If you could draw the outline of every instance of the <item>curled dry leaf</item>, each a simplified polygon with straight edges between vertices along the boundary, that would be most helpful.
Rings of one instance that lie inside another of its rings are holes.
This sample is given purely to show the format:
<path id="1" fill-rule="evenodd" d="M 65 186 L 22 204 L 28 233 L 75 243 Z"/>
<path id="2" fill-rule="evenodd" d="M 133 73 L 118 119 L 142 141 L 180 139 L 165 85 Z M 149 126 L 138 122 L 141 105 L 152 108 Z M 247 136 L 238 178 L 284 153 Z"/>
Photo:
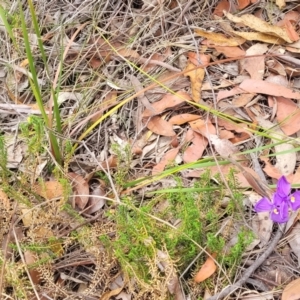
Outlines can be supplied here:
<path id="1" fill-rule="evenodd" d="M 241 23 L 258 32 L 271 35 L 285 40 L 286 42 L 290 43 L 294 42 L 289 38 L 289 36 L 286 30 L 278 26 L 269 24 L 261 19 L 254 16 L 255 15 L 245 14 L 240 17 L 236 16 L 235 16 L 229 13 L 225 13 L 227 18 L 235 23 Z"/>
<path id="2" fill-rule="evenodd" d="M 74 200 L 72 202 L 74 208 L 76 204 L 77 205 L 79 209 L 83 210 L 86 206 L 88 202 L 89 198 L 89 186 L 87 182 L 81 175 L 71 172 L 67 174 L 71 181 L 72 186 L 75 196 Z"/>
<path id="3" fill-rule="evenodd" d="M 152 175 L 154 175 L 158 174 L 164 170 L 166 166 L 172 162 L 176 157 L 179 151 L 179 148 L 174 148 L 176 149 L 172 149 L 165 153 L 161 160 L 157 165 L 153 167 L 152 171 Z"/>
<path id="4" fill-rule="evenodd" d="M 300 297 L 300 278 L 299 278 L 295 280 L 294 280 L 287 285 L 284 289 L 282 295 L 282 300 L 298 300 Z"/>
<path id="5" fill-rule="evenodd" d="M 244 38 L 240 37 L 227 37 L 226 35 L 219 33 L 211 32 L 207 32 L 201 29 L 195 29 L 195 33 L 200 36 L 203 37 L 207 38 L 209 41 L 210 45 L 219 46 L 238 46 L 242 44 L 246 41 Z"/>
<path id="6" fill-rule="evenodd" d="M 217 267 L 215 263 L 215 259 L 213 259 L 217 256 L 214 254 L 213 253 L 212 257 L 209 256 L 206 261 L 202 266 L 195 276 L 194 279 L 195 282 L 198 283 L 202 282 L 214 274 L 217 268 Z"/>
<path id="7" fill-rule="evenodd" d="M 205 73 L 204 68 L 199 68 L 195 69 L 195 66 L 199 66 L 208 64 L 211 58 L 207 55 L 203 55 L 203 54 L 198 55 L 197 53 L 190 52 L 188 53 L 189 61 L 186 67 L 185 71 L 191 70 L 193 71 L 186 72 L 185 75 L 189 77 L 191 82 L 192 96 L 193 100 L 196 102 L 200 102 L 201 98 L 201 88 Z"/>
<path id="8" fill-rule="evenodd" d="M 185 75 L 189 77 L 191 82 L 192 97 L 195 102 L 199 103 L 201 99 L 201 91 L 202 83 L 204 78 L 205 72 L 203 68 L 199 68 L 195 69 L 195 65 L 193 63 L 189 62 L 188 63 L 185 70 L 186 71 L 191 70 L 193 71 L 186 72 Z"/>
<path id="9" fill-rule="evenodd" d="M 105 196 L 105 183 L 103 180 L 93 179 L 96 181 L 93 185 L 92 183 L 92 190 L 90 194 L 89 200 L 87 206 L 88 208 L 84 211 L 88 214 L 91 214 L 99 210 L 105 205 L 106 201 L 107 200 L 102 197 Z"/>

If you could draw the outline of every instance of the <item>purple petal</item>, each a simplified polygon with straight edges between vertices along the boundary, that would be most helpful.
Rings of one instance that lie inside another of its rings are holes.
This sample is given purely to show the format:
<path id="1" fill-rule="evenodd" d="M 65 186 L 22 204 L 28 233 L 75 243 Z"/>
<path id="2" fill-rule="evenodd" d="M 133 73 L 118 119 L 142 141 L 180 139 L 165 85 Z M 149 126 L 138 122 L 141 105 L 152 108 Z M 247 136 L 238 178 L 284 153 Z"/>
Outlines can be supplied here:
<path id="1" fill-rule="evenodd" d="M 300 191 L 296 191 L 296 192 L 292 194 L 289 198 L 289 203 L 292 209 L 295 211 L 299 208 L 300 208 Z"/>
<path id="2" fill-rule="evenodd" d="M 269 199 L 265 197 L 261 199 L 255 204 L 254 208 L 256 212 L 260 212 L 271 211 L 273 207 L 273 206 Z"/>
<path id="3" fill-rule="evenodd" d="M 279 223 L 286 223 L 288 220 L 289 215 L 288 212 L 288 207 L 287 203 L 283 202 L 279 209 L 274 207 L 271 213 L 271 216 L 270 216 L 273 221 Z"/>
<path id="4" fill-rule="evenodd" d="M 282 197 L 287 197 L 289 195 L 290 191 L 290 184 L 285 177 L 286 176 L 283 176 L 278 180 L 277 185 L 276 193 L 277 193 Z"/>
<path id="5" fill-rule="evenodd" d="M 273 195 L 273 205 L 278 208 L 282 205 L 283 202 L 287 203 L 289 199 L 289 197 L 287 196 L 283 196 L 285 197 L 281 196 L 278 192 L 275 192 Z"/>

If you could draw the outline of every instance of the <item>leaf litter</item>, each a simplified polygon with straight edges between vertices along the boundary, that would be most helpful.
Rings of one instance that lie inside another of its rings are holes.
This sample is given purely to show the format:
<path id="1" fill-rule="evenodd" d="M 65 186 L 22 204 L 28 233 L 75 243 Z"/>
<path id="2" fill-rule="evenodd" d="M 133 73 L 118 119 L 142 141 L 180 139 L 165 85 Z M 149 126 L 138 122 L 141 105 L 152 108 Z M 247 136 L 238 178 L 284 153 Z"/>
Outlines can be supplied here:
<path id="1" fill-rule="evenodd" d="M 206 296 L 215 299 L 225 286 L 239 282 L 237 267 L 244 272 L 268 247 L 272 240 L 275 226 L 267 213 L 255 213 L 253 207 L 260 197 L 272 193 L 259 172 L 273 185 L 283 175 L 297 187 L 299 183 L 299 159 L 297 152 L 300 126 L 298 120 L 300 95 L 296 85 L 299 74 L 299 11 L 293 1 L 277 1 L 273 3 L 241 0 L 234 2 L 220 0 L 213 4 L 206 1 L 199 3 L 180 1 L 160 4 L 147 2 L 122 3 L 117 7 L 114 2 L 96 5 L 89 3 L 84 7 L 78 2 L 56 8 L 50 3 L 35 8 L 40 15 L 45 15 L 42 42 L 47 46 L 50 77 L 40 60 L 36 60 L 40 89 L 53 85 L 63 119 L 63 135 L 58 135 L 64 154 L 64 165 L 56 168 L 47 145 L 47 130 L 41 135 L 37 120 L 20 129 L 33 112 L 40 113 L 29 86 L 33 76 L 24 57 L 26 49 L 14 49 L 7 37 L 2 36 L 11 48 L 10 57 L 4 51 L 0 85 L 6 93 L 0 104 L 1 122 L 7 155 L 2 155 L 3 187 L 0 206 L 3 228 L 0 232 L 1 241 L 8 240 L 17 247 L 3 247 L 7 259 L 23 257 L 22 264 L 15 260 L 17 269 L 22 269 L 22 278 L 18 277 L 20 289 L 25 298 L 43 298 L 75 297 L 76 293 L 95 299 L 166 299 L 172 295 L 177 299 L 195 299 Z M 288 259 L 276 259 L 276 253 L 284 255 L 280 245 L 242 286 L 250 295 L 240 297 L 236 291 L 232 298 L 250 299 L 255 291 L 258 299 L 265 299 L 262 292 L 272 292 L 275 300 L 283 285 L 282 299 L 295 299 L 300 295 L 296 286 L 298 273 L 286 270 L 287 262 L 296 269 L 299 263 L 298 221 L 297 217 L 282 240 L 287 241 L 284 250 L 294 254 Z M 254 238 L 247 248 L 245 243 L 234 264 L 230 261 L 239 250 L 246 228 L 251 228 Z M 17 294 L 13 283 L 0 281 L 0 288 L 12 298 Z M 62 45 L 66 48 L 59 84 L 57 63 Z M 67 23 L 62 38 L 55 29 L 58 25 L 59 13 Z M 38 35 L 30 33 L 32 48 L 38 57 Z M 198 206 L 196 211 L 187 210 L 190 195 Z M 46 114 L 53 109 L 49 96 L 45 93 Z M 241 199 L 233 204 L 226 199 L 234 199 L 233 191 L 239 191 Z M 13 274 L 7 261 L 2 268 L 2 274 Z M 12 238 L 17 225 L 25 228 L 23 233 Z M 74 15 L 81 30 L 73 34 Z M 92 27 L 96 10 L 99 15 L 97 28 Z M 192 237 L 195 222 L 202 233 Z M 189 189 L 182 205 L 179 197 L 185 189 Z M 210 180 L 199 187 L 208 169 Z M 235 227 L 220 224 L 231 224 L 237 215 L 239 219 Z M 212 193 L 206 198 L 206 188 L 218 190 Z M 78 143 L 74 154 L 70 149 L 72 143 Z M 27 278 L 30 291 L 21 285 Z M 163 191 L 161 199 L 152 192 Z M 11 8 L 9 21 L 17 11 Z M 83 140 L 80 136 L 92 128 Z M 158 225 L 161 236 L 153 230 Z M 271 277 L 264 277 L 267 268 Z M 256 154 L 258 164 L 250 154 Z M 15 213 L 10 208 L 17 203 Z M 36 267 L 41 260 L 47 263 Z M 36 136 L 42 139 L 30 142 Z M 214 253 L 211 259 L 205 253 Z M 2 22 L 6 14 L 0 13 Z M 43 255 L 39 248 L 47 249 Z M 205 189 L 197 194 L 197 188 Z"/>

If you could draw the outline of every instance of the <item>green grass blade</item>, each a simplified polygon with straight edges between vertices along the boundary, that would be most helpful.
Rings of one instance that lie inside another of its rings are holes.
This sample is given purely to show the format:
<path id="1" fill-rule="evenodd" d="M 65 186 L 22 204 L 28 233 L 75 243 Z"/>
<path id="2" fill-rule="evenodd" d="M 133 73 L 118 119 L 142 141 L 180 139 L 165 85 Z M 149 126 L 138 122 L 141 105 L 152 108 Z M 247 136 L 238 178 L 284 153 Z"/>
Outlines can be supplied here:
<path id="1" fill-rule="evenodd" d="M 34 7 L 32 0 L 28 0 L 29 7 L 32 19 L 34 29 L 35 33 L 37 36 L 38 46 L 41 53 L 41 56 L 48 75 L 49 77 L 49 72 L 46 53 L 45 52 L 43 44 L 39 26 Z M 58 92 L 55 92 L 52 88 L 51 91 L 53 97 L 54 105 L 53 109 L 55 117 L 56 123 L 56 128 L 57 132 L 61 134 L 62 133 L 61 118 L 59 111 L 59 108 L 57 98 Z M 59 86 L 58 84 L 58 88 L 57 90 L 59 91 L 60 84 Z"/>
<path id="2" fill-rule="evenodd" d="M 6 29 L 8 34 L 14 45 L 17 50 L 18 48 L 18 46 L 16 41 L 11 27 L 8 21 L 6 16 L 6 12 L 2 6 L 0 6 L 0 16 Z"/>
<path id="3" fill-rule="evenodd" d="M 51 149 L 57 162 L 61 164 L 62 161 L 59 147 L 57 139 L 49 127 L 49 119 L 45 109 L 40 88 L 39 87 L 38 79 L 34 63 L 34 60 L 31 49 L 24 15 L 21 2 L 19 2 L 20 17 L 21 21 L 21 25 L 27 57 L 29 64 L 30 71 L 32 75 L 32 79 L 30 81 L 31 87 L 40 110 L 46 126 L 50 130 L 49 134 Z"/>

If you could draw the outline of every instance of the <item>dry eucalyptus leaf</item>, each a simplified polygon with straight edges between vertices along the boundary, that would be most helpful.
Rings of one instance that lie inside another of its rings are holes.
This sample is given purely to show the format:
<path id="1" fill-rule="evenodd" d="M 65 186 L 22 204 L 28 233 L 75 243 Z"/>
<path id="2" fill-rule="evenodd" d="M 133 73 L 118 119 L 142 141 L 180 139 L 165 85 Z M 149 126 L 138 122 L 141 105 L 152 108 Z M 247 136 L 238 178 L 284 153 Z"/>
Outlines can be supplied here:
<path id="1" fill-rule="evenodd" d="M 152 175 L 156 175 L 162 172 L 168 164 L 172 163 L 175 159 L 179 151 L 179 148 L 174 148 L 165 153 L 161 160 L 157 165 L 153 167 L 152 171 Z"/>
<path id="2" fill-rule="evenodd" d="M 164 136 L 175 136 L 175 132 L 174 132 L 172 124 L 170 124 L 170 123 L 159 116 L 153 116 L 147 123 L 147 128 L 153 132 L 153 133 Z"/>
<path id="3" fill-rule="evenodd" d="M 244 90 L 244 92 L 265 94 L 275 96 L 282 96 L 288 98 L 300 100 L 300 92 L 297 91 L 293 89 L 288 88 L 278 84 L 276 84 L 261 80 L 249 79 L 245 79 L 239 86 L 240 89 Z"/>
<path id="4" fill-rule="evenodd" d="M 76 205 L 82 210 L 85 208 L 88 202 L 89 198 L 89 186 L 87 182 L 83 177 L 78 174 L 70 172 L 69 171 L 68 176 L 71 180 L 72 187 L 75 194 L 75 198 L 74 203 Z"/>
<path id="5" fill-rule="evenodd" d="M 231 31 L 232 33 L 245 39 L 245 40 L 252 41 L 260 41 L 271 44 L 276 44 L 281 45 L 286 43 L 285 40 L 278 37 L 263 33 L 259 32 L 245 32 L 235 31 Z"/>
<path id="6" fill-rule="evenodd" d="M 284 289 L 282 295 L 282 300 L 298 300 L 300 297 L 300 278 L 299 278 L 295 280 L 294 280 L 287 285 Z"/>
<path id="7" fill-rule="evenodd" d="M 263 79 L 265 66 L 265 60 L 264 56 L 262 56 L 267 50 L 268 52 L 268 46 L 265 44 L 258 43 L 251 46 L 248 50 L 247 48 L 246 55 L 248 56 L 257 55 L 259 56 L 244 58 L 246 59 L 241 60 L 241 68 L 247 71 L 252 79 Z"/>
<path id="8" fill-rule="evenodd" d="M 151 104 L 153 109 L 154 110 L 146 109 L 145 109 L 142 115 L 145 119 L 145 117 L 150 117 L 156 114 L 159 114 L 165 111 L 165 110 L 174 108 L 183 105 L 185 102 L 185 100 L 191 100 L 191 98 L 187 93 L 182 91 L 178 91 L 178 92 L 174 94 L 168 93 L 164 95 L 162 99 L 158 101 Z"/>
<path id="9" fill-rule="evenodd" d="M 241 23 L 245 25 L 258 32 L 260 32 L 266 34 L 272 35 L 285 40 L 286 42 L 291 43 L 293 42 L 290 38 L 286 30 L 285 29 L 278 26 L 272 25 L 253 15 L 247 14 L 242 15 L 241 17 L 235 16 L 227 12 L 226 17 L 230 20 L 236 23 Z"/>
<path id="10" fill-rule="evenodd" d="M 238 150 L 229 140 L 221 139 L 216 135 L 209 135 L 209 137 L 208 137 L 215 148 L 216 152 L 221 156 L 224 158 L 227 158 L 237 152 Z"/>
<path id="11" fill-rule="evenodd" d="M 62 197 L 63 193 L 63 188 L 62 184 L 56 181 L 49 181 L 41 183 L 39 182 L 33 185 L 33 188 L 36 193 L 46 199 L 49 200 L 57 198 L 58 199 Z"/>
<path id="12" fill-rule="evenodd" d="M 212 45 L 219 46 L 238 46 L 242 44 L 246 41 L 244 38 L 238 37 L 227 37 L 226 35 L 219 33 L 211 32 L 207 32 L 201 29 L 195 29 L 195 33 L 200 36 L 208 39 L 210 44 Z"/>
<path id="13" fill-rule="evenodd" d="M 269 212 L 256 213 L 252 220 L 252 227 L 254 232 L 261 242 L 261 247 L 263 247 L 267 244 L 270 239 L 272 232 L 273 225 L 273 221 L 270 219 Z M 259 194 L 252 192 L 251 192 L 249 196 L 249 199 L 253 206 L 262 198 Z"/>
<path id="14" fill-rule="evenodd" d="M 195 282 L 198 283 L 202 282 L 214 274 L 217 269 L 217 267 L 214 259 L 215 255 L 213 255 L 213 258 L 209 256 L 205 262 L 195 276 L 194 279 Z"/>
<path id="15" fill-rule="evenodd" d="M 292 230 L 289 235 L 288 238 L 289 245 L 290 245 L 294 253 L 297 255 L 298 259 L 298 264 L 300 267 L 300 223 L 298 222 L 297 222 Z"/>
<path id="16" fill-rule="evenodd" d="M 30 276 L 34 284 L 39 284 L 41 281 L 42 276 L 41 275 L 40 271 L 36 268 L 38 267 L 32 268 L 31 265 L 36 264 L 37 264 L 37 260 L 36 255 L 32 252 L 28 250 L 24 252 L 24 258 L 28 268 Z"/>
<path id="17" fill-rule="evenodd" d="M 288 143 L 284 143 L 274 146 L 274 148 L 277 161 L 275 167 L 280 171 L 282 175 L 287 176 L 293 173 L 295 169 L 296 163 L 296 153 L 292 144 Z M 277 128 L 278 129 L 273 129 L 276 125 L 269 121 L 258 117 L 257 118 L 260 126 L 264 127 L 266 129 L 271 129 L 269 134 L 272 138 L 272 141 L 274 144 L 285 140 L 289 138 L 283 133 L 281 129 Z"/>
<path id="18" fill-rule="evenodd" d="M 269 212 L 262 212 L 255 214 L 252 220 L 252 226 L 253 230 L 260 240 L 261 242 L 260 246 L 263 247 L 267 244 L 270 239 L 272 232 L 273 225 L 273 221 L 270 219 Z"/>
<path id="19" fill-rule="evenodd" d="M 68 100 L 74 100 L 79 102 L 83 99 L 83 95 L 81 93 L 69 92 L 59 92 L 57 102 L 58 100 L 58 104 L 60 105 L 64 102 Z"/>
<path id="20" fill-rule="evenodd" d="M 185 71 L 192 70 L 184 74 L 190 78 L 191 83 L 192 97 L 195 102 L 199 103 L 201 99 L 201 89 L 203 80 L 205 75 L 205 71 L 203 68 L 199 68 L 195 69 L 195 65 L 193 63 L 189 62 L 188 63 L 185 70 Z"/>
<path id="21" fill-rule="evenodd" d="M 106 199 L 102 197 L 105 196 L 105 183 L 101 180 L 93 190 L 91 191 L 88 203 L 87 206 L 89 207 L 84 211 L 88 214 L 90 214 L 94 213 L 99 210 L 105 205 L 106 201 Z"/>

